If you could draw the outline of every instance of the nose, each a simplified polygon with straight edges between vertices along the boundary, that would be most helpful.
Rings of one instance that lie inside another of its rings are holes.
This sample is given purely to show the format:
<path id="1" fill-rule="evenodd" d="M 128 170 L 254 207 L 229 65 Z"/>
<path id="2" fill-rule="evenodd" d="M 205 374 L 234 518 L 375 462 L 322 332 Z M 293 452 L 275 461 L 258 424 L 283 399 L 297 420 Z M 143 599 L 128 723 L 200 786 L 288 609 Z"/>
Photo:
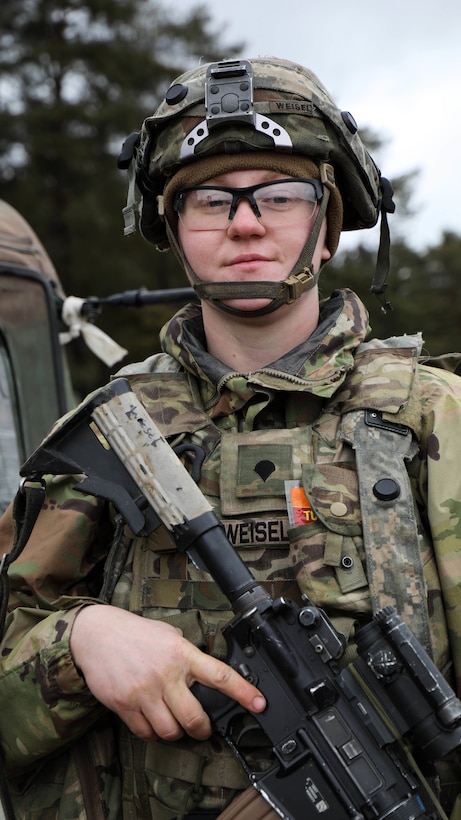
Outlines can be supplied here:
<path id="1" fill-rule="evenodd" d="M 265 227 L 255 214 L 249 201 L 243 198 L 238 202 L 233 219 L 230 222 L 227 232 L 230 237 L 241 235 L 264 235 L 266 231 Z"/>

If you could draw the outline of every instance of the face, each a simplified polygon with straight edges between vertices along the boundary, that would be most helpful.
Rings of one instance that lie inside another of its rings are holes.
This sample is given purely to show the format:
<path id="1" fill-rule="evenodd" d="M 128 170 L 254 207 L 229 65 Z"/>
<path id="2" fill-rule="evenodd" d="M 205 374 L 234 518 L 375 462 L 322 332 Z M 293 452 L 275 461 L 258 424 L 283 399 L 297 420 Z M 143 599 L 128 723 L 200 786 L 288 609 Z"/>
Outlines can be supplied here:
<path id="1" fill-rule="evenodd" d="M 315 221 L 315 217 L 307 221 L 295 221 L 265 228 L 264 222 L 257 218 L 247 200 L 241 199 L 228 228 L 217 230 L 189 230 L 179 220 L 178 230 L 181 247 L 190 265 L 200 279 L 205 282 L 283 281 L 290 273 L 303 248 Z M 244 170 L 230 172 L 207 180 L 204 184 L 241 188 L 272 180 L 287 178 L 287 176 L 264 170 Z M 318 270 L 322 261 L 326 261 L 331 257 L 325 243 L 326 224 L 323 224 L 313 260 L 314 269 Z M 269 299 L 228 299 L 229 304 L 240 309 L 254 310 L 268 305 Z"/>

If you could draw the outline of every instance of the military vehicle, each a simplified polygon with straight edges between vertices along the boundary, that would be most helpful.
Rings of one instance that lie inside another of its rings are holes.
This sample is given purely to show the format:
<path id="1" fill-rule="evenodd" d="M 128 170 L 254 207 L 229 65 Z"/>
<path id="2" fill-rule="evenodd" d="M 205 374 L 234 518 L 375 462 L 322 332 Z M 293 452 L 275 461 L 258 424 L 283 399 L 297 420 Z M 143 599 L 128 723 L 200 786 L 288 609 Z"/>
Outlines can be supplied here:
<path id="1" fill-rule="evenodd" d="M 9 204 L 0 199 L 0 515 L 17 491 L 19 467 L 41 441 L 54 421 L 76 404 L 62 339 L 76 336 L 68 328 L 76 332 L 68 315 L 76 317 L 81 333 L 91 350 L 110 366 L 127 352 L 93 324 L 102 305 L 138 307 L 149 304 L 186 302 L 195 296 L 191 288 L 182 288 L 151 291 L 143 289 L 116 294 L 100 299 L 94 297 L 86 299 L 65 294 L 57 272 L 41 241 L 23 216 Z"/>
<path id="2" fill-rule="evenodd" d="M 38 445 L 53 421 L 69 408 L 73 402 L 71 383 L 63 349 L 60 343 L 57 305 L 65 296 L 56 271 L 44 247 L 26 220 L 9 204 L 0 199 L 0 514 L 17 491 L 19 466 L 31 450 Z"/>

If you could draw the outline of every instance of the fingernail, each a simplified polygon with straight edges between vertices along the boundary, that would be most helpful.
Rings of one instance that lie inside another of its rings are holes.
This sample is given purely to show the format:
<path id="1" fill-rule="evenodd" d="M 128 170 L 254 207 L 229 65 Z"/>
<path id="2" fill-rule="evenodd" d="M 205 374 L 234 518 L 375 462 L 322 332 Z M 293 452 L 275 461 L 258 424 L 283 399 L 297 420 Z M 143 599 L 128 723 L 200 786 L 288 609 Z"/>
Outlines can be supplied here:
<path id="1" fill-rule="evenodd" d="M 256 696 L 253 701 L 252 704 L 254 711 L 259 712 L 263 711 L 266 707 L 266 703 L 265 699 L 261 696 Z"/>

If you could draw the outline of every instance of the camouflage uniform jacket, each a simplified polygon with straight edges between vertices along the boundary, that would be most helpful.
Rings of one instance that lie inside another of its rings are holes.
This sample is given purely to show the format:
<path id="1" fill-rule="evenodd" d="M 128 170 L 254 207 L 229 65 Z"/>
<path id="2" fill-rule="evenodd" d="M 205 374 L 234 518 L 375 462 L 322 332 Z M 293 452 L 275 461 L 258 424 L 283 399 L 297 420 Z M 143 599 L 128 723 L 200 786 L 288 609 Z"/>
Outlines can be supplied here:
<path id="1" fill-rule="evenodd" d="M 189 306 L 178 313 L 162 331 L 162 353 L 123 371 L 153 418 L 174 446 L 193 443 L 205 452 L 199 484 L 223 521 L 228 537 L 273 596 L 283 593 L 296 599 L 303 590 L 353 639 L 355 623 L 369 619 L 377 598 L 393 600 L 392 577 L 408 591 L 401 614 L 411 618 L 422 607 L 430 627 L 433 657 L 452 680 L 461 678 L 461 571 L 460 476 L 455 444 L 461 437 L 461 379 L 418 362 L 418 341 L 411 337 L 368 343 L 368 315 L 358 298 L 348 290 L 337 292 L 322 306 L 320 325 L 310 339 L 276 362 L 252 374 L 235 373 L 206 354 L 199 307 Z M 247 785 L 246 777 L 218 736 L 200 744 L 187 738 L 175 743 L 143 744 L 93 698 L 72 659 L 68 644 L 72 623 L 81 606 L 102 601 L 134 611 L 145 617 L 163 619 L 181 628 L 188 639 L 222 658 L 225 651 L 219 628 L 230 618 L 229 605 L 213 582 L 178 552 L 162 527 L 145 540 L 114 524 L 114 515 L 104 502 L 76 493 L 68 476 L 49 478 L 46 501 L 23 554 L 11 568 L 11 610 L 2 646 L 0 731 L 18 817 L 45 820 L 180 818 L 194 808 L 219 810 Z M 395 457 L 392 441 L 419 439 L 405 454 L 408 489 L 402 493 L 407 508 L 387 515 L 384 525 L 361 511 L 358 488 L 376 480 L 363 465 L 357 473 L 360 445 L 353 428 L 365 409 L 372 413 L 371 436 L 393 435 L 382 455 L 383 469 L 392 470 Z M 384 559 L 373 566 L 375 593 L 366 580 L 371 567 L 364 544 L 365 531 L 383 547 Z M 408 516 L 414 517 L 419 555 L 409 560 L 401 541 Z M 299 507 L 294 493 L 293 522 L 288 523 L 286 491 L 294 480 L 305 489 Z M 13 526 L 9 512 L 0 521 L 1 551 L 10 549 Z M 265 756 L 255 744 L 251 753 Z"/>

